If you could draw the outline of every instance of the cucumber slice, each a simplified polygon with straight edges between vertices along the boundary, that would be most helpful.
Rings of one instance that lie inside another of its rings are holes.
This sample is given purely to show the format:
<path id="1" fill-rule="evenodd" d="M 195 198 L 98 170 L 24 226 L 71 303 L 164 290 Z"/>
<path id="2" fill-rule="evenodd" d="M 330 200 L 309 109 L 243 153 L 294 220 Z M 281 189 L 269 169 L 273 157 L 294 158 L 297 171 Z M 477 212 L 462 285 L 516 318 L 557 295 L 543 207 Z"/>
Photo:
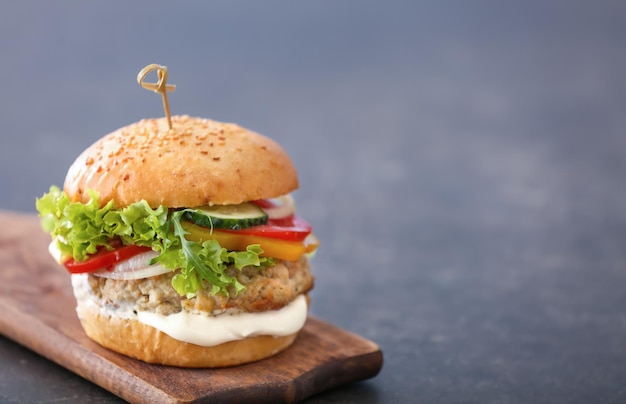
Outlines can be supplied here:
<path id="1" fill-rule="evenodd" d="M 266 224 L 269 216 L 258 206 L 252 203 L 247 202 L 236 205 L 221 205 L 205 206 L 193 209 L 187 209 L 183 215 L 183 218 L 199 226 L 208 227 L 218 229 L 229 229 L 236 230 Z"/>

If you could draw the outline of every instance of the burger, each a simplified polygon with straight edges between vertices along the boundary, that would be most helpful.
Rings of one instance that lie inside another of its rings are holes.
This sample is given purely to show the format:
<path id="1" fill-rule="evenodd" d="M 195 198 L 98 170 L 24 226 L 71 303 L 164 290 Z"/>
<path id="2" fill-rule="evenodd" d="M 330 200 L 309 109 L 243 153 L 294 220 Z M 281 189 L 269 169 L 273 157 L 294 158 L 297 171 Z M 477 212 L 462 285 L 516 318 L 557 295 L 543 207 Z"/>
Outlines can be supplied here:
<path id="1" fill-rule="evenodd" d="M 305 323 L 314 279 L 310 271 L 309 259 L 319 244 L 310 225 L 296 214 L 292 192 L 298 188 L 297 172 L 285 151 L 273 140 L 234 124 L 187 116 L 172 116 L 170 122 L 164 118 L 142 120 L 108 134 L 87 148 L 70 167 L 62 189 L 53 186 L 36 203 L 43 229 L 51 235 L 50 254 L 70 273 L 78 318 L 87 336 L 106 348 L 149 363 L 186 367 L 225 367 L 256 361 L 280 353 L 292 344 Z"/>

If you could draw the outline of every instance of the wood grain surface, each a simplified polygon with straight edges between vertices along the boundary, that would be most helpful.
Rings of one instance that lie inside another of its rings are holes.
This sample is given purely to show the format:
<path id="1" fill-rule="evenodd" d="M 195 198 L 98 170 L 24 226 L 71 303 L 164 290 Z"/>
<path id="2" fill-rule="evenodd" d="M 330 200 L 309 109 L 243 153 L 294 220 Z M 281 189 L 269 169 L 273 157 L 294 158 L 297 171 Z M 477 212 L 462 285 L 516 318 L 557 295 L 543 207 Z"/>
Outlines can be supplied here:
<path id="1" fill-rule="evenodd" d="M 382 368 L 383 354 L 375 343 L 311 316 L 293 346 L 272 358 L 246 365 L 220 369 L 185 369 L 147 364 L 118 354 L 101 347 L 86 337 L 75 314 L 75 302 L 72 294 L 69 275 L 51 259 L 47 251 L 49 236 L 41 231 L 38 218 L 34 215 L 0 211 L 0 333 L 46 357 L 130 402 L 160 402 L 164 403 L 203 402 L 296 402 L 333 387 L 374 377 Z"/>

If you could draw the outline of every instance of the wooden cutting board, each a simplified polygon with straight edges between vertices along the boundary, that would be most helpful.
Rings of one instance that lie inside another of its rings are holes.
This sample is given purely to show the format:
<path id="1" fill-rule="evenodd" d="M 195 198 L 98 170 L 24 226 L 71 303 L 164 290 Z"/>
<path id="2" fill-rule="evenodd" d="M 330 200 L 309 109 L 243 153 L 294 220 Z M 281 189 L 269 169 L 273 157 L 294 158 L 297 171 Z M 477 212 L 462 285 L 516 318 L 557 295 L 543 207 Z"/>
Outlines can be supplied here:
<path id="1" fill-rule="evenodd" d="M 75 302 L 72 294 L 69 275 L 52 260 L 47 251 L 50 237 L 42 232 L 37 216 L 0 211 L 0 333 L 31 349 L 130 402 L 184 403 L 189 402 L 297 402 L 320 392 L 346 383 L 363 380 L 376 376 L 382 367 L 383 357 L 379 347 L 370 341 L 311 316 L 292 347 L 274 357 L 251 364 L 221 369 L 185 369 L 147 364 L 118 354 L 101 347 L 86 337 L 75 314 Z"/>

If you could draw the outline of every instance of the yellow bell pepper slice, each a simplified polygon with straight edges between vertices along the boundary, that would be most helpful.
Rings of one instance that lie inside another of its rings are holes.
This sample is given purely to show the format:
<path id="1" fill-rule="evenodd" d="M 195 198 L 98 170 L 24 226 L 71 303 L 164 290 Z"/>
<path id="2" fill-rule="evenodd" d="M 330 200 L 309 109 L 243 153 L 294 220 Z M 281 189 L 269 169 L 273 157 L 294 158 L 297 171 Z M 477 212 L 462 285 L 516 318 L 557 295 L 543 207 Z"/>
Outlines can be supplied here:
<path id="1" fill-rule="evenodd" d="M 314 252 L 320 243 L 312 233 L 303 241 L 291 241 L 245 234 L 238 234 L 231 232 L 223 232 L 196 225 L 182 220 L 181 225 L 188 233 L 185 237 L 191 241 L 201 242 L 207 240 L 217 240 L 222 247 L 232 251 L 245 251 L 248 245 L 253 244 L 259 244 L 263 252 L 262 256 L 292 261 L 298 260 L 303 254 Z"/>

